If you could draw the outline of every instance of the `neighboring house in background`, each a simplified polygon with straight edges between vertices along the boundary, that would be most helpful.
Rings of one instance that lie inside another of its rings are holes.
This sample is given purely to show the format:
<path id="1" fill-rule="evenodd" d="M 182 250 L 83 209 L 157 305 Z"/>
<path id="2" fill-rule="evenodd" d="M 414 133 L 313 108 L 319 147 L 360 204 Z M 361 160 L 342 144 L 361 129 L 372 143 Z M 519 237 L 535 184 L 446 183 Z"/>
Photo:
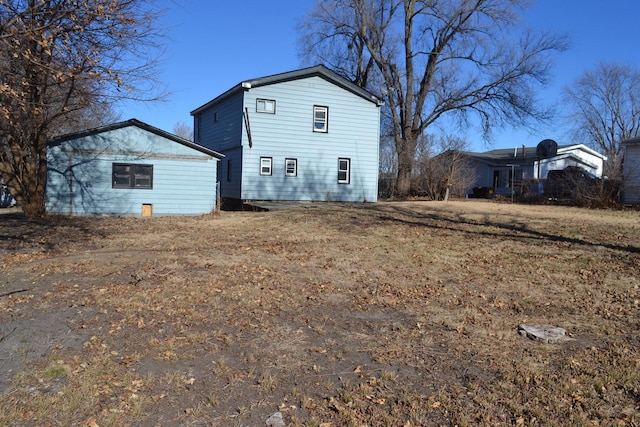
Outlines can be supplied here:
<path id="1" fill-rule="evenodd" d="M 0 179 L 0 208 L 4 208 L 16 206 L 16 202 L 8 190 L 7 185 L 3 182 L 1 178 Z"/>
<path id="2" fill-rule="evenodd" d="M 622 203 L 627 204 L 640 204 L 640 138 L 636 138 L 623 142 L 622 145 L 624 150 L 623 163 Z"/>
<path id="3" fill-rule="evenodd" d="M 192 112 L 196 142 L 226 155 L 218 170 L 222 198 L 240 201 L 278 200 L 376 202 L 378 193 L 380 111 L 382 103 L 377 97 L 321 65 L 304 69 L 243 81 Z"/>
<path id="4" fill-rule="evenodd" d="M 53 214 L 80 215 L 130 215 L 137 216 L 195 214 L 207 214 L 216 208 L 216 179 L 218 162 L 223 156 L 219 153 L 134 119 L 55 138 L 49 144 L 47 156 L 48 170 L 46 194 L 46 212 Z"/>
<path id="5" fill-rule="evenodd" d="M 524 147 L 512 149 L 497 149 L 481 153 L 469 152 L 463 153 L 474 175 L 477 179 L 468 189 L 467 194 L 472 195 L 474 188 L 492 189 L 492 194 L 508 196 L 512 194 L 512 187 L 517 188 L 525 182 L 539 179 L 543 180 L 547 178 L 549 172 L 555 170 L 562 170 L 572 167 L 578 167 L 584 170 L 586 174 L 595 178 L 602 178 L 605 156 L 581 144 L 558 146 L 556 154 L 546 158 L 540 158 L 537 154 L 537 147 Z"/>

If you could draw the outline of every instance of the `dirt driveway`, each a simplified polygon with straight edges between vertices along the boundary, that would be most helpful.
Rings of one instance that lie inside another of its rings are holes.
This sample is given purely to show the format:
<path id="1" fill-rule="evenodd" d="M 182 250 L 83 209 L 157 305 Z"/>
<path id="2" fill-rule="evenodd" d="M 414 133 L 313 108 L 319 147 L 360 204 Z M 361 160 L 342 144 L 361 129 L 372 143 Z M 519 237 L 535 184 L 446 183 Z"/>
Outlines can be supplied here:
<path id="1" fill-rule="evenodd" d="M 605 211 L 464 201 L 445 203 L 426 202 L 312 205 L 271 212 L 232 212 L 196 217 L 124 218 L 51 218 L 31 223 L 14 211 L 0 216 L 0 393 L 0 425 L 172 425 L 257 426 L 272 422 L 304 426 L 564 425 L 570 424 L 638 425 L 640 405 L 640 343 L 636 332 L 640 324 L 640 216 L 637 212 Z M 540 343 L 518 335 L 517 326 L 522 323 L 552 324 L 567 329 L 569 339 L 557 344 Z"/>

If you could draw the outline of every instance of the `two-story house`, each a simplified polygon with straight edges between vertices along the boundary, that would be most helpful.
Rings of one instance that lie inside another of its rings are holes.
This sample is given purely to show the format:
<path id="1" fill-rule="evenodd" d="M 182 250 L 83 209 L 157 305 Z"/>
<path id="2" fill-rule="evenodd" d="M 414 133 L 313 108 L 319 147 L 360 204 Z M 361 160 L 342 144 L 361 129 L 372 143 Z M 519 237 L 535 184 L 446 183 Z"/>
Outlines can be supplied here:
<path id="1" fill-rule="evenodd" d="M 319 64 L 313 67 L 243 81 L 205 104 L 193 110 L 195 142 L 225 155 L 218 172 L 221 196 L 226 199 L 241 201 L 273 200 L 278 201 L 348 201 L 377 202 L 380 122 L 381 99 Z"/>

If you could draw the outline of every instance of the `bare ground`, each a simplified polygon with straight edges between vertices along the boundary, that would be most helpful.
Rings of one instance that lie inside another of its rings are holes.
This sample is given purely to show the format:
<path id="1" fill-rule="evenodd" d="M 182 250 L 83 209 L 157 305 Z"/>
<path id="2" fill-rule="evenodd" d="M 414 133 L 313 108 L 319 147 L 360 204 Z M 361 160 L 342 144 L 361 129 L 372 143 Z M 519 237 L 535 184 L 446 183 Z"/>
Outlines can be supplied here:
<path id="1" fill-rule="evenodd" d="M 640 214 L 636 211 L 601 211 L 552 206 L 530 206 L 466 201 L 445 203 L 417 202 L 358 205 L 324 204 L 271 212 L 237 212 L 197 217 L 129 218 L 50 218 L 37 222 L 27 221 L 14 211 L 0 216 L 0 393 L 0 425 L 165 425 L 260 426 L 278 410 L 289 426 L 640 425 L 640 271 Z M 570 340 L 557 344 L 540 343 L 518 335 L 517 326 L 522 323 L 552 324 L 567 329 Z"/>

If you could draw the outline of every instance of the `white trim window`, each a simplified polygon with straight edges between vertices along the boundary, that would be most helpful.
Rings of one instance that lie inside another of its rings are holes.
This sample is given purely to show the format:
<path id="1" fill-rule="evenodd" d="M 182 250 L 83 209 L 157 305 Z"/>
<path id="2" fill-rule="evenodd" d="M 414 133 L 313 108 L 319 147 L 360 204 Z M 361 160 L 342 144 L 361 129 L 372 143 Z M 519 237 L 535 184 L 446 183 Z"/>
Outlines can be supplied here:
<path id="1" fill-rule="evenodd" d="M 324 106 L 313 106 L 313 131 L 315 132 L 328 133 L 328 107 Z"/>
<path id="2" fill-rule="evenodd" d="M 272 157 L 261 157 L 260 160 L 260 175 L 265 176 L 271 176 L 272 174 Z"/>
<path id="3" fill-rule="evenodd" d="M 276 110 L 276 101 L 274 100 L 266 99 L 262 99 L 258 98 L 256 101 L 256 112 L 264 113 L 275 114 Z"/>
<path id="4" fill-rule="evenodd" d="M 350 184 L 350 171 L 351 159 L 347 158 L 338 158 L 338 184 Z"/>
<path id="5" fill-rule="evenodd" d="M 293 177 L 297 176 L 297 159 L 291 158 L 286 158 L 285 161 L 285 176 L 289 176 Z"/>

